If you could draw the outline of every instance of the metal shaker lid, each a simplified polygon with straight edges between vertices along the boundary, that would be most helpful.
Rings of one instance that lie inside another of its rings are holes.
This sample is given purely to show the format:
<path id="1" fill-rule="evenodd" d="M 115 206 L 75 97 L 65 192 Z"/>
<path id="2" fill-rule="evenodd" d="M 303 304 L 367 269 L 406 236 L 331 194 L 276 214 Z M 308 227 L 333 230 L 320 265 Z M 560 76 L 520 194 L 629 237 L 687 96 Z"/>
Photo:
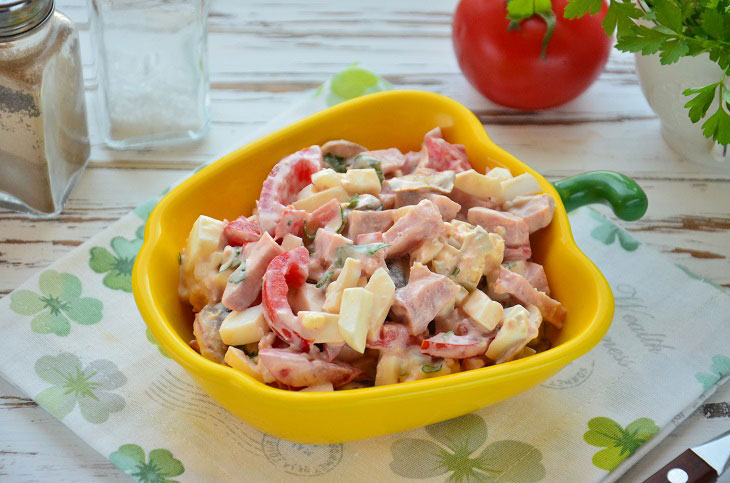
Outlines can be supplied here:
<path id="1" fill-rule="evenodd" d="M 52 15 L 54 8 L 54 0 L 0 0 L 0 42 L 9 40 L 22 35 L 28 33 L 45 22 Z"/>

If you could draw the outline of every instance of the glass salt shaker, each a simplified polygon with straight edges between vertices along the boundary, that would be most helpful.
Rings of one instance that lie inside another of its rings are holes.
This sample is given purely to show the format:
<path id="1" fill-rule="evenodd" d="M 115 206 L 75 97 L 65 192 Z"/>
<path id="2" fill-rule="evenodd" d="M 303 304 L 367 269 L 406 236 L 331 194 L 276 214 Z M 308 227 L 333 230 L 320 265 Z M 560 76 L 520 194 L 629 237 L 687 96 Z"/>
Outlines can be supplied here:
<path id="1" fill-rule="evenodd" d="M 83 84 L 82 65 L 80 60 L 78 35 L 74 25 L 66 16 L 54 10 L 54 0 L 0 0 L 0 206 L 39 216 L 52 216 L 58 214 L 86 164 L 89 154 L 89 146 Z"/>
<path id="2" fill-rule="evenodd" d="M 206 134 L 209 124 L 208 74 L 207 59 L 207 0 L 88 0 L 90 5 L 92 38 L 95 46 L 99 93 L 97 99 L 103 136 L 107 146 L 118 149 L 150 147 L 157 144 L 199 139 Z"/>

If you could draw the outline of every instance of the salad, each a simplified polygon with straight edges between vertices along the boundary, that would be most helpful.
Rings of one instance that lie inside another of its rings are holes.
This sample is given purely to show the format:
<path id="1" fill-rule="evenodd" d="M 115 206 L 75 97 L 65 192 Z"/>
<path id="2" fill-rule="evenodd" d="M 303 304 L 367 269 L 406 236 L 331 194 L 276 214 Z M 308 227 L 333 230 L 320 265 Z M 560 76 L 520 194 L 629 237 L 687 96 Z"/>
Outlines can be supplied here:
<path id="1" fill-rule="evenodd" d="M 195 312 L 192 347 L 209 360 L 235 368 L 264 383 L 283 389 L 303 391 L 327 391 L 384 385 L 445 375 L 524 358 L 550 347 L 549 334 L 561 329 L 567 310 L 551 296 L 544 268 L 531 260 L 530 235 L 550 224 L 556 204 L 529 172 L 516 176 L 499 166 L 480 173 L 471 168 L 464 146 L 447 142 L 438 128 L 426 133 L 420 151 L 404 153 L 395 148 L 375 150 L 341 139 L 301 149 L 278 162 L 265 180 L 253 214 L 230 221 L 201 216 L 195 221 L 180 257 L 179 295 Z"/>

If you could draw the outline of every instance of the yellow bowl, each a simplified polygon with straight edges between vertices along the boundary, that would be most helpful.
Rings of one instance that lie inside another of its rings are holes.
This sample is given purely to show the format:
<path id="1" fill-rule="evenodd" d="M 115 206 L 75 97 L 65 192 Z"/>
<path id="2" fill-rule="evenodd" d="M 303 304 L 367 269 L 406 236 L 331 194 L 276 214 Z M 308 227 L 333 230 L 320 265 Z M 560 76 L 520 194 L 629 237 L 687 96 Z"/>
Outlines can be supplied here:
<path id="1" fill-rule="evenodd" d="M 388 91 L 358 98 L 323 111 L 247 145 L 204 168 L 169 192 L 149 215 L 142 248 L 137 257 L 133 273 L 133 292 L 141 314 L 159 344 L 212 398 L 235 415 L 260 430 L 283 439 L 303 443 L 334 443 L 373 437 L 450 419 L 505 399 L 540 383 L 595 346 L 609 328 L 614 308 L 612 291 L 601 273 L 574 243 L 566 211 L 558 193 L 543 177 L 492 142 L 475 116 L 458 102 L 436 94 L 417 91 Z M 178 299 L 178 254 L 195 219 L 202 214 L 221 219 L 250 214 L 269 170 L 285 155 L 307 146 L 343 137 L 373 149 L 397 147 L 404 151 L 419 149 L 424 133 L 440 125 L 447 140 L 464 145 L 474 168 L 483 172 L 485 167 L 507 166 L 515 176 L 528 171 L 557 202 L 552 225 L 533 236 L 533 258 L 544 265 L 554 297 L 566 307 L 568 316 L 553 348 L 530 357 L 485 368 L 435 378 L 392 385 L 329 393 L 301 393 L 271 388 L 231 368 L 205 359 L 187 344 L 192 338 L 192 313 L 190 307 Z"/>

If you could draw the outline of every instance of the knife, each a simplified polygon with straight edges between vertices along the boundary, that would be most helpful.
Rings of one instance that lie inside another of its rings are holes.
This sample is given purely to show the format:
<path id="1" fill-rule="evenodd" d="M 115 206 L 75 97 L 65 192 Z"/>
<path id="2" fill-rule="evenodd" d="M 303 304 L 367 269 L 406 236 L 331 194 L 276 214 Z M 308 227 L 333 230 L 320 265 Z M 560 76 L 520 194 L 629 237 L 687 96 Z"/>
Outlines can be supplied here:
<path id="1" fill-rule="evenodd" d="M 730 461 L 730 430 L 701 445 L 687 450 L 647 479 L 644 483 L 706 483 L 715 482 L 719 476 L 728 468 Z"/>

